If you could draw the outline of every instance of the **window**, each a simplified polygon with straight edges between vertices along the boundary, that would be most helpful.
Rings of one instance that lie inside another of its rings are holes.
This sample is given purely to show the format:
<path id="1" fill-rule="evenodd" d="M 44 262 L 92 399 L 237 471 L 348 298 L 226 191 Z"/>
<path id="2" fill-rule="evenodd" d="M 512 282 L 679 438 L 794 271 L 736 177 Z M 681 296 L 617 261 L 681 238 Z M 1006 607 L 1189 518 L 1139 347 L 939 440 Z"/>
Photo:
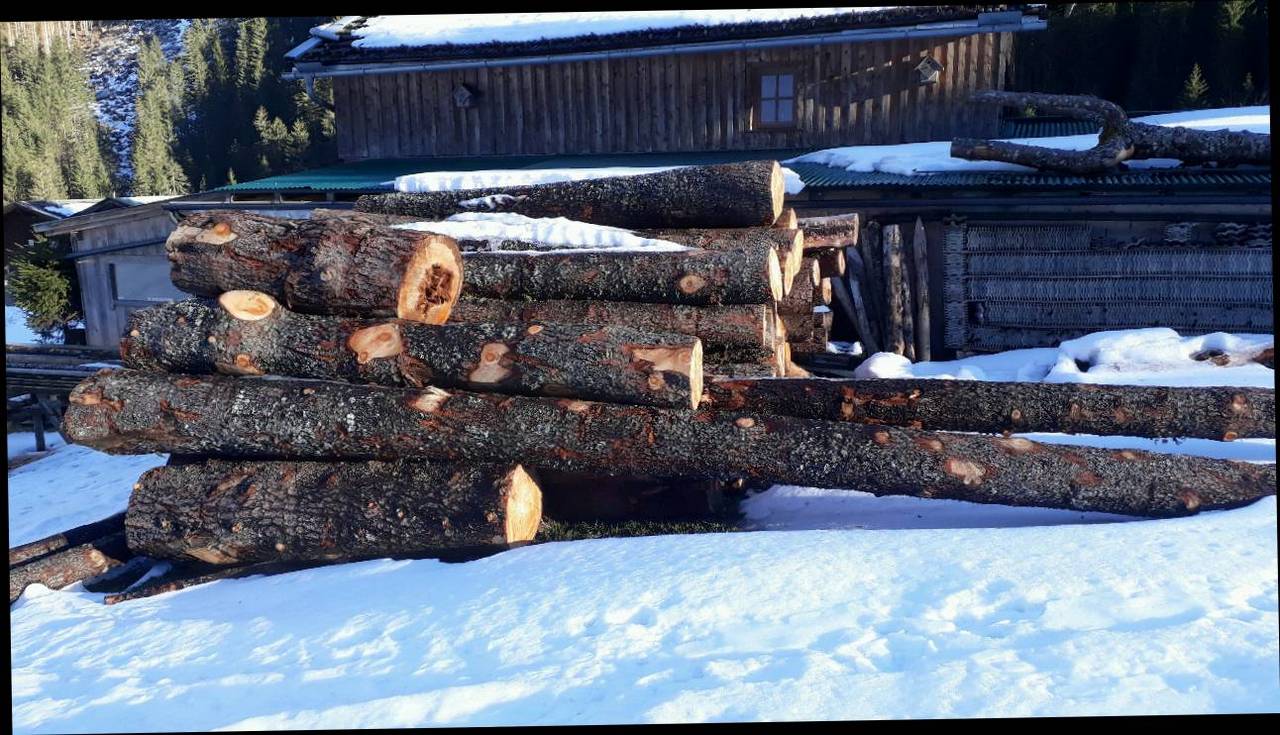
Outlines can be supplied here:
<path id="1" fill-rule="evenodd" d="M 796 76 L 794 72 L 787 70 L 768 70 L 759 72 L 757 85 L 758 101 L 755 110 L 755 126 L 764 128 L 777 127 L 792 127 L 795 123 L 795 88 Z"/>
<path id="2" fill-rule="evenodd" d="M 131 258 L 108 263 L 114 301 L 123 301 L 164 302 L 187 298 L 187 296 L 173 286 L 170 276 L 170 267 L 167 260 L 140 258 Z"/>

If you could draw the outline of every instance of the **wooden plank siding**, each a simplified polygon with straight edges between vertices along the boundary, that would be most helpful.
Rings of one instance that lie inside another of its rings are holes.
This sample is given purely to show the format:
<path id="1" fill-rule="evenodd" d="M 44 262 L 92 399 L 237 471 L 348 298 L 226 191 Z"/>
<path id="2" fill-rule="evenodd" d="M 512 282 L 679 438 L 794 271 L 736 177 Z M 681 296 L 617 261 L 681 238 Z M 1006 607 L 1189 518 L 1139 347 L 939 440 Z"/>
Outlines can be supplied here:
<path id="1" fill-rule="evenodd" d="M 603 153 L 766 149 L 897 143 L 994 134 L 999 110 L 979 108 L 966 102 L 972 90 L 1001 87 L 1013 52 L 1009 33 L 743 50 L 715 53 L 605 59 L 477 69 L 341 77 L 333 78 L 339 158 L 346 160 L 418 156 Z M 796 71 L 796 124 L 793 128 L 752 129 L 756 69 L 781 66 Z M 944 66 L 936 84 L 918 84 L 915 67 L 929 55 Z M 457 107 L 452 92 L 462 83 L 476 91 L 471 107 Z"/>

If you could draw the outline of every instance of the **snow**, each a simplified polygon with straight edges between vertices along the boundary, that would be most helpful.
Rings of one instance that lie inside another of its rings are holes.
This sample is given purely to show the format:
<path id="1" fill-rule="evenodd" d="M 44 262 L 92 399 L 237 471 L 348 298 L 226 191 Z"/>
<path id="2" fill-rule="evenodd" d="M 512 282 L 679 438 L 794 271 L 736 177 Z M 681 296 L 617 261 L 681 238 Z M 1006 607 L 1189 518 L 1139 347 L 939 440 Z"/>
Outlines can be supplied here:
<path id="1" fill-rule="evenodd" d="M 855 172 L 879 172 L 905 175 L 959 171 L 996 171 L 1029 172 L 1034 168 L 996 161 L 971 161 L 950 156 L 950 140 L 907 144 L 843 147 L 820 150 L 788 160 L 784 163 L 818 163 Z M 1262 106 L 1189 111 L 1135 118 L 1135 121 L 1164 126 L 1211 130 L 1224 129 L 1269 134 L 1269 107 Z M 1012 139 L 1005 140 L 1031 145 L 1068 150 L 1085 150 L 1097 144 L 1098 134 Z M 1181 163 L 1174 159 L 1148 159 L 1125 162 L 1130 168 L 1169 168 Z"/>
<path id="2" fill-rule="evenodd" d="M 59 591 L 32 586 L 11 609 L 13 725 L 18 733 L 53 732 L 386 727 L 1262 712 L 1280 709 L 1280 600 L 1277 593 L 1276 501 L 1273 496 L 1242 508 L 1164 520 L 904 497 L 779 485 L 743 501 L 743 532 L 539 543 L 467 563 L 380 560 L 210 584 L 109 607 L 78 585 Z M 1178 336 L 1167 329 L 1098 333 L 1052 348 L 914 365 L 876 355 L 868 361 L 926 377 L 957 376 L 963 369 L 982 379 L 1046 380 L 1064 355 L 1093 365 L 1071 379 L 1085 381 L 1259 385 L 1251 365 L 1221 367 L 1189 360 L 1188 351 L 1211 347 L 1244 354 L 1270 335 Z M 10 544 L 21 543 L 119 511 L 137 475 L 164 457 L 109 457 L 81 447 L 64 447 L 10 474 Z M 1038 441 L 1183 453 L 1256 462 L 1275 462 L 1274 439 L 1216 441 L 1025 433 Z"/>
<path id="3" fill-rule="evenodd" d="M 444 235 L 460 240 L 487 240 L 493 246 L 507 240 L 546 244 L 549 248 L 500 252 L 515 253 L 631 252 L 682 251 L 691 249 L 665 240 L 642 237 L 624 229 L 579 222 L 563 218 L 531 218 L 513 213 L 466 212 L 454 215 L 442 222 L 419 222 L 397 225 L 397 228 L 431 232 Z"/>
<path id="4" fill-rule="evenodd" d="M 7 435 L 7 458 L 11 461 L 18 457 L 35 452 L 36 448 L 35 436 L 34 432 L 12 432 Z M 50 451 L 66 445 L 56 430 L 50 428 L 45 434 L 46 449 Z"/>
<path id="5" fill-rule="evenodd" d="M 377 16 L 369 19 L 363 27 L 352 30 L 353 46 L 360 48 L 375 48 L 453 44 L 514 43 L 591 35 L 599 35 L 694 26 L 714 26 L 742 23 L 758 23 L 883 10 L 883 7 L 847 7 L 839 8 L 738 9 L 476 14 Z M 345 19 L 314 29 L 313 35 L 332 38 L 351 21 Z"/>
<path id="6" fill-rule="evenodd" d="M 1247 359 L 1275 342 L 1273 335 L 1214 333 L 1184 338 L 1168 327 L 1098 332 L 1061 343 L 1058 347 L 1024 349 L 947 361 L 913 363 L 903 356 L 882 352 L 870 356 L 855 369 L 854 376 L 860 378 L 942 378 L 1001 381 L 1081 382 L 1102 384 L 1228 386 L 1274 388 L 1274 371 Z M 1193 356 L 1205 350 L 1220 350 L 1234 356 L 1231 364 L 1221 367 L 1208 360 L 1194 360 Z"/>
<path id="7" fill-rule="evenodd" d="M 72 216 L 98 203 L 102 199 L 70 199 L 66 200 L 52 200 L 45 202 L 35 203 L 39 208 L 48 213 L 63 218 Z"/>
<path id="8" fill-rule="evenodd" d="M 520 186 L 656 173 L 680 168 L 684 166 L 660 166 L 656 167 L 605 167 L 583 168 L 517 169 L 495 169 L 472 171 L 429 171 L 399 176 L 391 182 L 397 192 L 430 192 Z M 782 171 L 786 193 L 795 195 L 803 190 L 804 185 L 797 173 L 784 167 Z"/>

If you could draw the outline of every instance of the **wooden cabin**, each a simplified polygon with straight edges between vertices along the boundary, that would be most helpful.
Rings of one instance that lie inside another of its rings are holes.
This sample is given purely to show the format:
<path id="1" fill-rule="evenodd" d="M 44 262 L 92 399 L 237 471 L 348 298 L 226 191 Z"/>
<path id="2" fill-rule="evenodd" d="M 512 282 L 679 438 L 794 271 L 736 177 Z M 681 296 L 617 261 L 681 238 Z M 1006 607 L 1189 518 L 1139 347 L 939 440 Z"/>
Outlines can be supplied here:
<path id="1" fill-rule="evenodd" d="M 820 11 L 799 9 L 766 11 L 656 11 L 645 14 L 646 28 L 597 14 L 519 14 L 493 15 L 490 27 L 454 27 L 453 16 L 350 17 L 312 30 L 312 38 L 288 53 L 295 65 L 285 78 L 304 80 L 310 88 L 319 77 L 333 80 L 339 158 L 344 161 L 406 157 L 770 150 L 937 140 L 958 136 L 989 136 L 997 130 L 999 110 L 966 104 L 969 92 L 1002 87 L 1011 62 L 1013 33 L 1045 28 L 1045 21 L 1020 6 L 941 6 Z"/>

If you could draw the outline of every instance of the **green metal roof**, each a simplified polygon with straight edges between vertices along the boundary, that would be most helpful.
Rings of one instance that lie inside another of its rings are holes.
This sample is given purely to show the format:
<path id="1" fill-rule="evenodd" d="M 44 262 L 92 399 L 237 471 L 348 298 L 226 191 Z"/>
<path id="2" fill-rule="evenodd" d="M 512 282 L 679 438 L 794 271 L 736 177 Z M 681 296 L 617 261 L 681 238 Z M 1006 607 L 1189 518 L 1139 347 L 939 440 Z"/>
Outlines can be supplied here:
<path id="1" fill-rule="evenodd" d="M 494 169 L 592 168 L 596 167 L 694 165 L 765 159 L 785 160 L 808 152 L 808 148 L 792 150 L 538 156 L 486 156 L 380 159 L 337 165 L 224 186 L 214 191 L 237 194 L 252 193 L 358 193 L 390 191 L 397 176 L 427 171 L 468 171 Z M 1271 169 L 1153 169 L 1124 171 L 1098 176 L 1084 176 L 1038 172 L 954 172 L 908 175 L 873 172 L 853 172 L 817 163 L 788 163 L 809 189 L 913 189 L 998 188 L 1058 190 L 1066 189 L 1109 190 L 1164 188 L 1194 189 L 1270 187 Z"/>

